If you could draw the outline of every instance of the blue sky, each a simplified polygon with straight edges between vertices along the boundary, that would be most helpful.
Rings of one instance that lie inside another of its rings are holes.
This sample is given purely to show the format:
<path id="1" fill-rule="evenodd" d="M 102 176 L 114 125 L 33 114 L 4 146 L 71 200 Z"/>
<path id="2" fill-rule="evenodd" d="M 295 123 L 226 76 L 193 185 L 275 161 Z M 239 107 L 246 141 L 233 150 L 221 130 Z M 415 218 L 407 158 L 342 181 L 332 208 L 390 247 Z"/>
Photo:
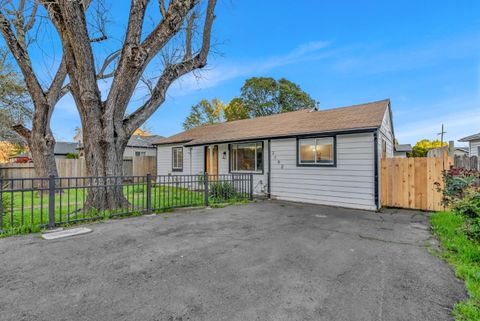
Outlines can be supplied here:
<path id="1" fill-rule="evenodd" d="M 198 77 L 186 76 L 170 87 L 167 100 L 146 124 L 156 134 L 167 136 L 182 130 L 181 125 L 192 105 L 204 98 L 211 99 L 216 97 L 226 102 L 238 95 L 244 80 L 253 76 L 284 77 L 297 83 L 315 99 L 321 102 L 320 108 L 324 109 L 390 98 L 392 103 L 396 135 L 401 143 L 413 143 L 422 138 L 435 139 L 443 122 L 447 131 L 446 140 L 454 140 L 480 131 L 480 1 L 293 1 L 218 0 L 214 30 L 215 53 L 211 55 L 208 66 Z M 75 127 L 79 125 L 79 119 L 71 97 L 66 97 L 59 104 L 52 118 L 52 128 L 58 140 L 71 140 Z M 128 1 L 111 4 L 111 17 L 126 16 L 129 10 Z M 101 85 L 108 89 L 108 82 Z"/>

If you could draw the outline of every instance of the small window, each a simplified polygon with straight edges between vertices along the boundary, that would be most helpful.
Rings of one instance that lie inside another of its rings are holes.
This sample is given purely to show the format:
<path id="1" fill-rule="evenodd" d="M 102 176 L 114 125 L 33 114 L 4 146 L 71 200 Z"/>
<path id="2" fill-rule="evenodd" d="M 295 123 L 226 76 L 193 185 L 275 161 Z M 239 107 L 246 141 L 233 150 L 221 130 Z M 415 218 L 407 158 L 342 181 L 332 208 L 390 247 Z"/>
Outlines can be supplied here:
<path id="1" fill-rule="evenodd" d="M 172 170 L 175 171 L 182 171 L 183 169 L 183 147 L 173 147 L 172 150 Z"/>
<path id="2" fill-rule="evenodd" d="M 335 137 L 323 137 L 321 138 L 314 138 L 298 139 L 298 165 L 313 166 L 335 166 Z"/>
<path id="3" fill-rule="evenodd" d="M 146 152 L 136 151 L 135 154 L 136 157 L 146 156 Z"/>
<path id="4" fill-rule="evenodd" d="M 252 143 L 230 144 L 230 166 L 231 172 L 263 172 L 263 142 L 252 142 Z"/>

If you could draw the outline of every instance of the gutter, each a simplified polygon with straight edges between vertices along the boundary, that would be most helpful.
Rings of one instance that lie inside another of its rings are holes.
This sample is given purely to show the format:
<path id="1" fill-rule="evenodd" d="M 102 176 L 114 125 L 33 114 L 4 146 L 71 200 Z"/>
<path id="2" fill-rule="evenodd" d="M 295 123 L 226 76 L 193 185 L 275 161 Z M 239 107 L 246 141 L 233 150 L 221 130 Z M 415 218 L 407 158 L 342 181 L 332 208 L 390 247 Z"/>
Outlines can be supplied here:
<path id="1" fill-rule="evenodd" d="M 268 152 L 268 164 L 267 183 L 267 196 L 270 200 L 271 196 L 271 160 L 272 156 L 271 147 L 271 140 L 269 139 L 267 144 Z"/>
<path id="2" fill-rule="evenodd" d="M 380 209 L 379 188 L 379 172 L 378 151 L 378 130 L 373 133 L 374 137 L 374 199 L 377 211 L 378 210 Z"/>
<path id="3" fill-rule="evenodd" d="M 301 138 L 316 137 L 349 134 L 362 133 L 375 132 L 380 128 L 378 127 L 371 127 L 355 129 L 344 130 L 336 131 L 330 131 L 316 132 L 297 134 L 293 134 L 283 135 L 251 137 L 247 138 L 226 140 L 208 141 L 198 143 L 184 144 L 184 146 L 188 147 L 201 146 L 213 144 L 232 143 L 236 143 L 253 141 L 260 140 L 282 139 L 291 138 Z M 170 142 L 168 143 L 158 143 L 155 145 L 165 145 L 180 144 L 184 142 Z"/>

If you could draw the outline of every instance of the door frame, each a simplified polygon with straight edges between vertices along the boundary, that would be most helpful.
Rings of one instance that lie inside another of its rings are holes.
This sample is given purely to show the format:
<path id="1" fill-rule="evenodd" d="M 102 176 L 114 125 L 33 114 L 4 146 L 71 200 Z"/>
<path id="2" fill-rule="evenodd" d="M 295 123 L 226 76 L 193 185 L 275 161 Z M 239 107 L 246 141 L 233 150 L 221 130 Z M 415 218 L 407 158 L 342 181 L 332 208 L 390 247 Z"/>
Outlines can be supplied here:
<path id="1" fill-rule="evenodd" d="M 204 172 L 210 174 L 210 173 L 207 172 L 207 159 L 209 152 L 208 153 L 209 147 L 211 145 L 206 145 L 204 148 Z M 217 165 L 216 169 L 216 173 L 211 174 L 212 175 L 217 175 L 218 177 L 219 165 L 219 145 L 216 144 L 212 145 L 214 149 L 214 151 L 216 146 L 217 152 L 216 159 Z"/>

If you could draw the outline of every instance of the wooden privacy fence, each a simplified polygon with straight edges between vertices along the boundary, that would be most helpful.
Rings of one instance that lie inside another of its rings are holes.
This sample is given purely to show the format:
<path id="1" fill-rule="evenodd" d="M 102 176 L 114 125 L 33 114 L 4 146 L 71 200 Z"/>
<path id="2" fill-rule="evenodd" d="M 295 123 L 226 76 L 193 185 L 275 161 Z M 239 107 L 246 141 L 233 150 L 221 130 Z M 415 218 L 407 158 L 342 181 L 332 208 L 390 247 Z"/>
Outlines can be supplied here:
<path id="1" fill-rule="evenodd" d="M 465 156 L 467 155 L 462 156 L 456 155 L 454 158 L 454 167 L 459 168 L 472 169 L 476 170 L 480 170 L 480 161 L 479 157 L 475 156 Z"/>
<path id="2" fill-rule="evenodd" d="M 144 176 L 148 174 L 156 175 L 156 156 L 142 156 L 140 157 L 134 157 L 131 159 L 125 159 L 123 165 L 123 176 Z M 7 179 L 32 178 L 37 178 L 35 172 L 34 163 L 28 163 L 21 164 L 13 163 L 8 163 L 6 164 L 0 164 L 0 178 Z M 87 176 L 85 164 L 85 159 L 56 159 L 56 163 L 59 177 L 83 177 Z"/>
<path id="3" fill-rule="evenodd" d="M 444 210 L 442 203 L 442 193 L 437 189 L 443 185 L 442 173 L 444 169 L 449 169 L 453 162 L 451 157 L 445 156 L 445 157 L 407 158 L 384 158 L 381 162 L 381 190 L 380 194 L 382 207 L 394 207 L 416 209 L 432 211 Z"/>

